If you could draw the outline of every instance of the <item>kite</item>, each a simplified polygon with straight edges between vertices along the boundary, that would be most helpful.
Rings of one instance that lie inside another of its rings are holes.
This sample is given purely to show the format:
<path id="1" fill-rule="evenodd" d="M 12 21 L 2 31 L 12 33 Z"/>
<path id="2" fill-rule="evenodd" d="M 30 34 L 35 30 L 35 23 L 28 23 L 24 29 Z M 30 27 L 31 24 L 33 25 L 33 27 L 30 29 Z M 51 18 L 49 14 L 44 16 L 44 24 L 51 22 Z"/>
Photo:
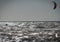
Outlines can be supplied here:
<path id="1" fill-rule="evenodd" d="M 53 10 L 54 8 L 54 11 L 57 7 L 57 3 L 54 1 L 51 2 L 54 4 Z"/>

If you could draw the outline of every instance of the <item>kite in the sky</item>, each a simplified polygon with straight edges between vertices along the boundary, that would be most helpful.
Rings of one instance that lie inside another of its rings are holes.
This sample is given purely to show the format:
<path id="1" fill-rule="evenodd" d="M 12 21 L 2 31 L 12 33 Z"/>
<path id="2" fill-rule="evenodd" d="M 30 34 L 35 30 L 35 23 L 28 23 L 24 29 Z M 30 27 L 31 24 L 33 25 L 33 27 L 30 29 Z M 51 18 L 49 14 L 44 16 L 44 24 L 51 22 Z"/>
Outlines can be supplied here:
<path id="1" fill-rule="evenodd" d="M 57 3 L 54 1 L 51 2 L 54 4 L 53 10 L 54 8 L 54 11 L 57 7 Z"/>

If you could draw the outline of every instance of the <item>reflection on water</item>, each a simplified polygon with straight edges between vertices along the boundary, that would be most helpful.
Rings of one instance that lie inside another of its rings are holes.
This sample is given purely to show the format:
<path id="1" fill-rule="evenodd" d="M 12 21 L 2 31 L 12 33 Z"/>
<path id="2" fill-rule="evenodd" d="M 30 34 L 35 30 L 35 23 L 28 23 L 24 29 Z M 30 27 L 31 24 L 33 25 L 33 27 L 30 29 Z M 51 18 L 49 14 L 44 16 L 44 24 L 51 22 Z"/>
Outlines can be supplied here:
<path id="1" fill-rule="evenodd" d="M 24 22 L 0 22 L 0 42 L 59 42 L 60 40 L 60 33 L 59 35 L 60 31 L 60 22 L 48 22 L 46 21 L 47 22 L 42 22 L 36 21 L 38 22 L 34 21 L 32 21 L 28 22 L 30 21 L 26 21 Z"/>

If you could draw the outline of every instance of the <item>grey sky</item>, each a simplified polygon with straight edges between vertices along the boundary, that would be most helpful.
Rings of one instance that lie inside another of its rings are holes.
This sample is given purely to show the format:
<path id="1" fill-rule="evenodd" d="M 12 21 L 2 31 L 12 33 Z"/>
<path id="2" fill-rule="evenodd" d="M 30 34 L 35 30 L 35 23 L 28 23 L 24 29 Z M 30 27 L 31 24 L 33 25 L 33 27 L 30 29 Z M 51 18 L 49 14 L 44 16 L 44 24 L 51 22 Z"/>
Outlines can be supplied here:
<path id="1" fill-rule="evenodd" d="M 60 0 L 54 0 L 58 5 L 59 6 L 55 9 L 57 10 L 53 10 L 53 3 L 51 2 L 52 0 L 0 0 L 0 21 L 60 21 Z"/>

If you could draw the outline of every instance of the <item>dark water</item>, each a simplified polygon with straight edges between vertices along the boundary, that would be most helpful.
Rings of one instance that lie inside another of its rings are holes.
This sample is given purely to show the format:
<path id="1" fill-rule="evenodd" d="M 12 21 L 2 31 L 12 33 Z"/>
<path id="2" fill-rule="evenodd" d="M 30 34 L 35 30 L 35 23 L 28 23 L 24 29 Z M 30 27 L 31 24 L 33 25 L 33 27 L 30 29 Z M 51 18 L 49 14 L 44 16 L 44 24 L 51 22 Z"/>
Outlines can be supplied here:
<path id="1" fill-rule="evenodd" d="M 57 22 L 55 22 L 49 21 L 51 22 L 45 21 L 46 22 L 42 21 L 38 22 L 40 21 L 23 21 L 25 22 L 22 21 L 20 22 L 0 22 L 0 42 L 59 42 L 60 40 L 60 33 L 59 35 L 60 31 L 60 22 L 55 21 Z"/>

